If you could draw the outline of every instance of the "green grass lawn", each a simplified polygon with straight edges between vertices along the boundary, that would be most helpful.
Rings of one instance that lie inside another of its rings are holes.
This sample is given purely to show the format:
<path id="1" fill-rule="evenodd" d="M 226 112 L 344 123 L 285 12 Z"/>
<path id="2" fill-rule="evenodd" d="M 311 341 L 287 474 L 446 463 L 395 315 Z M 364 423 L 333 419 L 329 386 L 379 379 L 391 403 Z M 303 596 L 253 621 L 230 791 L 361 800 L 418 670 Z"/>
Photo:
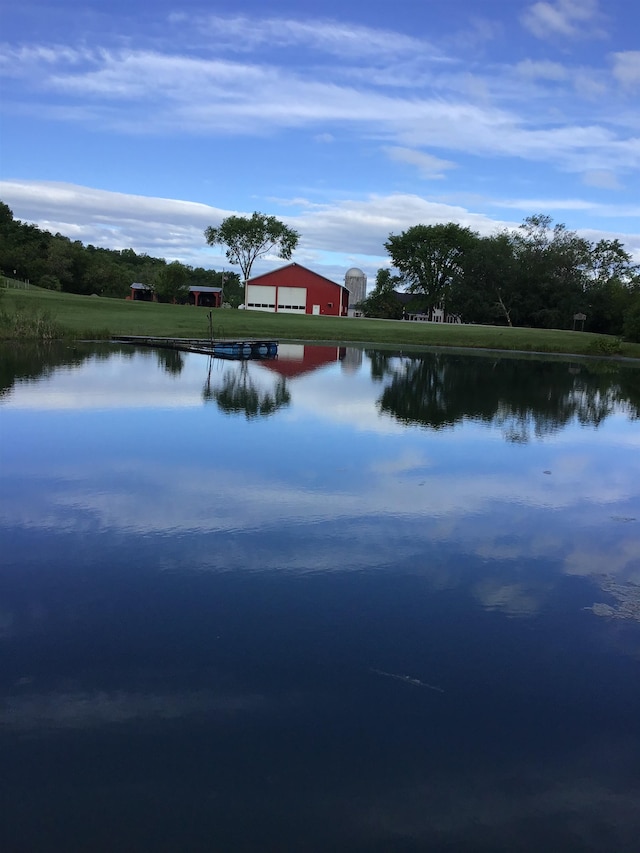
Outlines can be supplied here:
<path id="1" fill-rule="evenodd" d="M 617 339 L 601 335 L 567 331 L 468 325 L 446 325 L 412 322 L 291 315 L 216 308 L 213 313 L 215 337 L 242 338 L 262 337 L 276 339 L 365 343 L 404 346 L 434 346 L 488 348 L 509 350 L 599 355 L 611 354 L 617 347 Z M 140 335 L 174 337 L 208 337 L 208 309 L 59 293 L 40 289 L 18 290 L 7 288 L 0 295 L 0 311 L 10 312 L 17 306 L 34 313 L 39 309 L 49 312 L 53 319 L 76 337 L 88 338 L 121 335 Z M 640 359 L 640 344 L 621 343 L 617 354 Z"/>

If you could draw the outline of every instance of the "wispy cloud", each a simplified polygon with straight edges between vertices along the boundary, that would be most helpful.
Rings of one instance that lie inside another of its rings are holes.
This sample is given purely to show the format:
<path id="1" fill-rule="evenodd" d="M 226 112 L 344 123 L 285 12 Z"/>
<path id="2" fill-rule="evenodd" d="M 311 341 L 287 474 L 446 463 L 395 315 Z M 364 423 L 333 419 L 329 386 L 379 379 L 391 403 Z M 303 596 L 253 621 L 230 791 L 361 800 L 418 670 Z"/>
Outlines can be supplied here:
<path id="1" fill-rule="evenodd" d="M 601 17 L 598 7 L 598 0 L 555 0 L 555 2 L 537 2 L 526 9 L 522 16 L 522 24 L 535 36 L 542 39 L 553 37 L 575 38 L 580 37 L 599 37 L 603 35 L 601 23 Z"/>
<path id="2" fill-rule="evenodd" d="M 186 16 L 178 15 L 173 18 L 197 29 L 214 41 L 218 48 L 247 54 L 265 46 L 274 51 L 290 48 L 296 50 L 302 48 L 326 55 L 337 57 L 348 63 L 375 59 L 379 61 L 418 52 L 433 57 L 444 58 L 443 52 L 433 44 L 425 40 L 406 35 L 393 30 L 364 26 L 356 23 L 329 19 L 315 19 L 271 17 L 261 18 L 243 15 L 231 16 L 212 15 L 191 20 Z"/>
<path id="3" fill-rule="evenodd" d="M 617 81 L 630 90 L 640 90 L 640 51 L 626 51 L 613 53 L 613 74 Z"/>
<path id="4" fill-rule="evenodd" d="M 413 162 L 425 177 L 441 177 L 451 161 L 443 159 L 438 163 L 422 152 L 436 147 L 497 160 L 508 158 L 543 161 L 569 173 L 637 168 L 640 162 L 637 141 L 624 135 L 624 123 L 608 121 L 605 107 L 580 113 L 575 99 L 601 99 L 607 85 L 602 72 L 592 68 L 573 68 L 554 61 L 524 59 L 514 67 L 499 67 L 471 73 L 461 59 L 434 49 L 430 42 L 397 32 L 323 20 L 210 16 L 193 21 L 183 14 L 176 21 L 175 45 L 163 47 L 32 45 L 4 48 L 1 73 L 19 76 L 28 98 L 17 92 L 3 107 L 22 115 L 30 102 L 33 114 L 119 134 L 151 135 L 178 134 L 183 137 L 238 135 L 253 137 L 307 128 L 316 139 L 330 139 L 340 131 L 385 141 L 392 159 Z M 532 5 L 527 13 L 535 20 L 554 20 L 558 29 L 584 26 L 598 20 L 597 4 L 562 0 Z M 615 53 L 610 78 L 631 89 L 640 78 L 639 52 Z M 207 34 L 208 49 L 196 48 L 188 40 L 193 30 Z M 288 63 L 279 50 L 280 45 L 295 52 L 295 61 Z M 551 86 L 556 102 L 549 101 Z"/>
<path id="5" fill-rule="evenodd" d="M 537 80 L 538 79 L 556 81 L 564 81 L 568 79 L 570 75 L 569 69 L 560 63 L 547 60 L 542 60 L 534 61 L 529 58 L 518 63 L 515 67 L 517 73 L 526 78 Z"/>
<path id="6" fill-rule="evenodd" d="M 385 151 L 391 160 L 407 164 L 416 167 L 421 176 L 426 179 L 441 179 L 445 177 L 445 172 L 450 169 L 455 168 L 456 164 L 448 160 L 442 159 L 428 153 L 398 146 L 386 147 Z"/>
<path id="7" fill-rule="evenodd" d="M 493 202 L 494 204 L 504 207 L 523 210 L 574 211 L 590 211 L 602 217 L 626 217 L 632 220 L 640 218 L 640 204 L 628 205 L 605 204 L 586 199 L 574 198 L 537 198 L 533 197 L 521 198 L 516 197 Z"/>

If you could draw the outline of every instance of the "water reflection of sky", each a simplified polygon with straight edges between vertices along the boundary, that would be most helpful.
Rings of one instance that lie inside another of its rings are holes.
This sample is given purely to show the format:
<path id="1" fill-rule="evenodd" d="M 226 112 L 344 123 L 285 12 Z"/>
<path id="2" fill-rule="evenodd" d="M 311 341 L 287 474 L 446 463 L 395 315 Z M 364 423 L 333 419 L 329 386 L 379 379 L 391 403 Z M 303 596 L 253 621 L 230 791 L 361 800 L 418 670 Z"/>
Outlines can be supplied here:
<path id="1" fill-rule="evenodd" d="M 372 383 L 365 369 L 347 374 L 337 361 L 310 375 L 288 381 L 293 403 L 270 418 L 253 420 L 224 414 L 201 398 L 208 360 L 188 355 L 178 378 L 160 371 L 148 352 L 131 358 L 93 361 L 72 370 L 61 370 L 42 383 L 18 384 L 3 411 L 3 524 L 58 530 L 119 530 L 134 533 L 198 532 L 202 534 L 277 529 L 284 523 L 313 537 L 318 525 L 332 525 L 333 535 L 310 557 L 296 557 L 308 569 L 332 566 L 332 550 L 340 552 L 342 568 L 382 563 L 400 553 L 418 555 L 429 541 L 450 541 L 465 552 L 514 560 L 523 555 L 561 559 L 567 571 L 588 574 L 605 570 L 638 580 L 638 547 L 640 433 L 637 422 L 615 413 L 596 429 L 573 423 L 555 434 L 523 444 L 505 441 L 500 427 L 469 421 L 438 431 L 398 424 L 375 408 L 381 385 Z M 268 388 L 275 380 L 260 364 L 248 365 L 252 383 Z M 367 535 L 352 535 L 349 542 L 336 542 L 335 525 L 367 529 Z M 262 554 L 263 565 L 295 568 L 277 552 Z M 239 365 L 216 362 L 211 378 L 213 385 Z"/>
<path id="2" fill-rule="evenodd" d="M 39 381 L 17 381 L 0 407 L 2 586 L 0 640 L 10 645 L 0 723 L 13 734 L 95 732 L 117 724 L 129 739 L 136 726 L 162 726 L 163 737 L 181 737 L 169 727 L 189 721 L 213 766 L 236 767 L 238 742 L 253 744 L 253 761 L 281 768 L 256 774 L 279 795 L 251 795 L 236 779 L 235 793 L 279 815 L 278 800 L 303 811 L 329 849 L 347 849 L 319 829 L 329 815 L 365 846 L 405 837 L 436 845 L 445 838 L 468 850 L 481 824 L 486 849 L 513 849 L 524 825 L 558 821 L 558 814 L 572 809 L 589 844 L 599 837 L 588 816 L 594 809 L 605 828 L 602 842 L 586 848 L 565 833 L 562 849 L 633 850 L 638 779 L 629 756 L 638 753 L 640 631 L 634 619 L 613 619 L 640 588 L 640 429 L 620 405 L 596 427 L 570 420 L 564 427 L 524 442 L 510 440 L 503 423 L 465 419 L 437 430 L 401 422 L 378 408 L 387 378 L 372 382 L 367 358 L 346 370 L 338 353 L 315 371 L 286 379 L 291 401 L 264 419 L 227 414 L 203 396 L 209 365 L 203 356 L 185 356 L 181 373 L 170 375 L 150 352 L 62 367 Z M 268 394 L 279 378 L 262 364 L 249 364 L 246 379 Z M 218 387 L 241 367 L 224 361 L 211 367 L 210 386 Z M 218 792 L 220 810 L 234 814 L 234 800 L 213 784 L 210 767 L 199 771 Z M 300 791 L 301 763 L 313 766 L 319 788 L 309 779 Z M 219 736 L 236 745 L 233 758 L 207 740 Z M 437 687 L 442 693 L 401 681 L 404 674 Z M 86 740 L 91 755 L 105 755 L 108 747 Z M 320 849 L 302 835 L 299 849 Z M 345 813 L 341 804 L 349 796 L 358 804 Z M 313 749 L 305 733 L 315 731 Z"/>

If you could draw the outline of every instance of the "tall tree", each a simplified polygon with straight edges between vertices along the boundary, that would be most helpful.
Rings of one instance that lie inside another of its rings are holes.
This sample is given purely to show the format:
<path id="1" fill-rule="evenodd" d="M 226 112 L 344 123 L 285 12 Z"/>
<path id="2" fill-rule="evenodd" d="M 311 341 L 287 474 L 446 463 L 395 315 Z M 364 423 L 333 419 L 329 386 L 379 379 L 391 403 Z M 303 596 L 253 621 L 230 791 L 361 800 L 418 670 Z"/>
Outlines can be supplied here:
<path id="1" fill-rule="evenodd" d="M 204 232 L 207 244 L 211 246 L 219 244 L 227 246 L 226 255 L 230 263 L 240 265 L 243 281 L 250 279 L 253 264 L 257 258 L 275 250 L 278 257 L 289 260 L 297 246 L 300 235 L 275 217 L 266 215 L 255 211 L 251 217 L 231 216 L 224 219 L 218 229 L 210 226 Z"/>
<path id="2" fill-rule="evenodd" d="M 399 235 L 391 235 L 385 244 L 394 266 L 400 273 L 401 281 L 406 285 L 409 292 L 426 296 L 426 308 L 430 309 L 447 299 L 453 286 L 463 274 L 463 262 L 464 256 L 476 238 L 474 232 L 453 222 L 444 224 L 432 225 L 415 225 Z"/>
<path id="3" fill-rule="evenodd" d="M 552 218 L 546 215 L 535 215 L 526 218 L 518 230 L 512 236 L 514 252 L 518 265 L 518 276 L 522 309 L 521 322 L 540 327 L 571 328 L 573 315 L 584 308 L 584 295 L 591 244 L 560 223 L 552 227 Z"/>

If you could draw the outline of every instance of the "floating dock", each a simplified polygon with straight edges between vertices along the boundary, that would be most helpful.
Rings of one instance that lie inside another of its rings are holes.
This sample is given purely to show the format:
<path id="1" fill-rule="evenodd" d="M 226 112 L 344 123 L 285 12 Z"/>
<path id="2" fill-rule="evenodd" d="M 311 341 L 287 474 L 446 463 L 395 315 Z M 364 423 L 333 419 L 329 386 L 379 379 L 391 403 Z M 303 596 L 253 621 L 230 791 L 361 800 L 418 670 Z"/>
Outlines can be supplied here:
<path id="1" fill-rule="evenodd" d="M 117 343 L 125 343 L 140 346 L 169 349 L 208 355 L 214 357 L 238 360 L 249 359 L 271 359 L 277 357 L 278 347 L 278 341 L 274 340 L 232 339 L 200 339 L 166 338 L 142 336 L 116 336 L 111 339 Z"/>

